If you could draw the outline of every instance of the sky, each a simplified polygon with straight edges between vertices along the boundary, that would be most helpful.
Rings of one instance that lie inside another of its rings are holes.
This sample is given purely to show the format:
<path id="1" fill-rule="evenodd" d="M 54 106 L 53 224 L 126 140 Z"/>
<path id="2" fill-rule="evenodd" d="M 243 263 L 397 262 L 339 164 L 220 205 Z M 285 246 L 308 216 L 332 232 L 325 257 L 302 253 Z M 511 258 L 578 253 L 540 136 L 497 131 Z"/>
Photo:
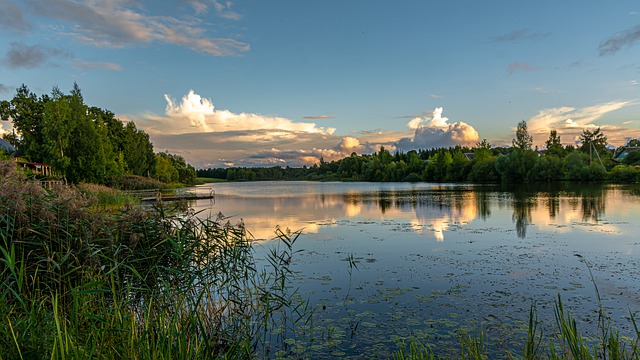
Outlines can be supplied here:
<path id="1" fill-rule="evenodd" d="M 640 2 L 636 0 L 497 1 L 425 1 L 330 0 L 228 1 L 210 0 L 154 1 L 130 0 L 0 0 L 0 100 L 10 100 L 22 83 L 38 95 L 50 93 L 54 85 L 67 93 L 76 81 L 87 104 L 112 111 L 121 121 L 131 121 L 149 134 L 156 150 L 180 154 L 197 168 L 236 166 L 298 166 L 339 159 L 354 152 L 362 154 L 384 149 L 399 151 L 474 144 L 485 138 L 494 146 L 510 145 L 519 121 L 526 121 L 535 145 L 542 149 L 551 129 L 557 131 L 564 144 L 575 144 L 581 131 L 601 128 L 612 146 L 622 146 L 629 138 L 640 138 Z M 0 122 L 0 134 L 11 131 L 11 122 Z"/>

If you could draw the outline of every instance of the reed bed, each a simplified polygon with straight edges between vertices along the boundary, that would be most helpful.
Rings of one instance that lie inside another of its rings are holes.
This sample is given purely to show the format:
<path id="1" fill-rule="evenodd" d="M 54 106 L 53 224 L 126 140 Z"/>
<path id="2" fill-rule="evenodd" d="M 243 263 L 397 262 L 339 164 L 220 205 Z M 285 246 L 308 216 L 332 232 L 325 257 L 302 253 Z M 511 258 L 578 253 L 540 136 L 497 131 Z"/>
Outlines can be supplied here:
<path id="1" fill-rule="evenodd" d="M 117 211 L 103 211 L 95 207 L 96 199 L 73 188 L 61 187 L 46 191 L 8 166 L 0 164 L 0 329 L 0 359 L 50 358 L 54 359 L 117 358 L 148 359 L 239 358 L 268 357 L 277 351 L 287 355 L 285 339 L 304 336 L 299 329 L 311 319 L 311 312 L 290 287 L 288 268 L 296 235 L 277 231 L 279 246 L 268 254 L 268 265 L 258 265 L 250 239 L 242 224 L 232 224 L 224 217 L 201 219 L 189 209 L 181 208 L 129 206 Z"/>

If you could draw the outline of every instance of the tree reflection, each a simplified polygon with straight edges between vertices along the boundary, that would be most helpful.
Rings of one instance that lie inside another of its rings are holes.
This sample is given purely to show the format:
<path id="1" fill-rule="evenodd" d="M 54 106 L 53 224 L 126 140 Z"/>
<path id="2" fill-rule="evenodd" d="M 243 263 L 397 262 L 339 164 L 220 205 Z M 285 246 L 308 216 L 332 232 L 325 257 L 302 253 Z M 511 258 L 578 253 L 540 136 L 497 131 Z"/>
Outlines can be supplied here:
<path id="1" fill-rule="evenodd" d="M 558 195 L 559 194 L 553 194 L 551 195 L 550 195 L 547 201 L 547 205 L 549 214 L 549 218 L 554 221 L 560 209 L 560 199 Z"/>
<path id="2" fill-rule="evenodd" d="M 531 224 L 532 220 L 532 210 L 536 202 L 536 196 L 534 191 L 534 193 L 524 190 L 517 190 L 513 192 L 513 200 L 512 205 L 513 207 L 512 220 L 516 225 L 517 236 L 524 239 L 526 236 L 527 226 Z"/>
<path id="3" fill-rule="evenodd" d="M 382 214 L 385 214 L 386 210 L 390 207 L 392 203 L 390 197 L 389 193 L 380 191 L 378 195 L 379 196 L 378 203 Z"/>
<path id="4" fill-rule="evenodd" d="M 485 221 L 489 218 L 491 214 L 491 210 L 488 193 L 487 191 L 477 191 L 476 194 L 476 207 L 478 211 L 479 216 Z"/>
<path id="5" fill-rule="evenodd" d="M 591 191 L 585 193 L 582 197 L 581 201 L 582 205 L 582 220 L 586 222 L 587 221 L 591 221 L 598 222 L 605 213 L 605 196 L 603 188 L 597 188 L 595 189 L 590 189 Z"/>

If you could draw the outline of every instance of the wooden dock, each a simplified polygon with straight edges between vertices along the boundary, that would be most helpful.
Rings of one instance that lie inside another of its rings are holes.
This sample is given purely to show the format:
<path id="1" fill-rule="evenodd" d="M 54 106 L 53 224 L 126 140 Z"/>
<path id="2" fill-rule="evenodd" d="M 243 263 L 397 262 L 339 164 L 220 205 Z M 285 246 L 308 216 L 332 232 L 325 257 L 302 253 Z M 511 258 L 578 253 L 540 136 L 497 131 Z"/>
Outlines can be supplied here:
<path id="1" fill-rule="evenodd" d="M 158 189 L 149 189 L 151 190 L 132 191 L 127 193 L 133 196 L 139 198 L 141 202 L 177 201 L 185 200 L 185 201 L 208 200 L 215 200 L 215 193 L 213 189 L 205 189 L 209 192 L 203 193 L 199 193 L 195 190 L 183 191 L 178 190 L 178 191 L 168 194 L 163 192 Z"/>
<path id="2" fill-rule="evenodd" d="M 160 194 L 159 196 L 147 197 L 141 198 L 141 201 L 147 202 L 166 201 L 178 201 L 183 200 L 192 201 L 206 199 L 215 199 L 215 196 L 210 194 L 209 195 L 205 194 L 195 194 L 173 195 L 164 195 Z"/>

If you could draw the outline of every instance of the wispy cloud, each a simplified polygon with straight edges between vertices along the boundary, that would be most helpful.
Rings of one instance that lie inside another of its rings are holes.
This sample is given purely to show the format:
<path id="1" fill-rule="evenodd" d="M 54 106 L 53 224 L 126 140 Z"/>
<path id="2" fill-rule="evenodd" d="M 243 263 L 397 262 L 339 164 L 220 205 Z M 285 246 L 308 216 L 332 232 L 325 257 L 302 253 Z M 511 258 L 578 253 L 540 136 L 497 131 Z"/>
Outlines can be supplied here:
<path id="1" fill-rule="evenodd" d="M 208 6 L 206 2 L 207 1 L 195 0 L 187 0 L 188 4 L 192 7 L 197 15 L 203 14 L 207 12 L 208 10 Z"/>
<path id="2" fill-rule="evenodd" d="M 444 96 L 436 94 L 432 94 L 428 96 L 431 98 L 436 99 L 440 99 L 444 98 Z"/>
<path id="3" fill-rule="evenodd" d="M 67 52 L 59 49 L 46 47 L 38 45 L 28 45 L 21 43 L 13 42 L 5 55 L 3 61 L 10 69 L 17 69 L 21 68 L 30 69 L 45 65 L 51 57 L 61 57 L 68 58 L 72 56 Z"/>
<path id="4" fill-rule="evenodd" d="M 403 151 L 419 149 L 425 149 L 447 147 L 458 145 L 465 145 L 469 146 L 473 145 L 479 141 L 479 136 L 476 130 L 470 125 L 464 122 L 448 123 L 449 119 L 442 116 L 443 108 L 440 107 L 433 110 L 432 117 L 417 117 L 408 122 L 407 125 L 414 133 L 413 137 L 400 139 L 397 143 L 397 148 Z"/>
<path id="5" fill-rule="evenodd" d="M 332 116 L 326 115 L 321 115 L 319 116 L 306 116 L 302 117 L 305 119 L 312 120 L 320 120 L 329 119 L 333 119 L 336 117 Z"/>
<path id="6" fill-rule="evenodd" d="M 7 93 L 11 91 L 11 88 L 5 84 L 1 83 L 0 84 L 0 93 Z"/>
<path id="7" fill-rule="evenodd" d="M 213 37 L 207 36 L 206 31 L 198 19 L 190 18 L 185 20 L 170 16 L 160 16 L 148 15 L 143 9 L 128 7 L 131 1 L 123 0 L 112 0 L 79 2 L 68 0 L 27 0 L 35 13 L 41 16 L 59 20 L 71 25 L 72 29 L 65 32 L 79 41 L 96 46 L 117 47 L 134 44 L 160 42 L 182 46 L 197 52 L 219 56 L 236 54 L 249 50 L 249 45 L 236 39 Z"/>
<path id="8" fill-rule="evenodd" d="M 540 33 L 532 32 L 526 28 L 515 30 L 509 33 L 496 36 L 491 38 L 492 41 L 497 42 L 515 42 L 525 40 L 535 40 L 544 38 L 549 37 L 552 33 Z"/>
<path id="9" fill-rule="evenodd" d="M 515 72 L 529 72 L 540 71 L 544 69 L 541 67 L 532 65 L 527 63 L 519 62 L 512 62 L 508 67 L 507 71 L 509 75 L 511 75 Z"/>
<path id="10" fill-rule="evenodd" d="M 623 48 L 627 48 L 632 46 L 640 40 L 640 25 L 631 28 L 620 32 L 615 34 L 602 42 L 599 47 L 599 52 L 600 56 L 609 55 L 613 55 L 619 51 Z"/>
<path id="11" fill-rule="evenodd" d="M 30 23 L 26 20 L 23 14 L 22 9 L 13 2 L 9 0 L 0 0 L 0 9 L 2 9 L 0 12 L 0 26 L 7 29 L 18 32 L 25 32 L 29 31 L 32 27 Z"/>
<path id="12" fill-rule="evenodd" d="M 563 136 L 562 141 L 566 144 L 573 144 L 584 129 L 591 130 L 599 128 L 607 135 L 609 143 L 622 145 L 628 136 L 628 130 L 622 126 L 629 124 L 596 124 L 596 121 L 600 120 L 606 115 L 613 112 L 636 104 L 630 101 L 615 101 L 582 108 L 566 107 L 559 107 L 543 109 L 528 121 L 528 130 L 534 137 L 534 143 L 541 144 L 547 139 L 551 130 L 557 130 L 558 134 Z"/>
<path id="13" fill-rule="evenodd" d="M 122 67 L 118 64 L 106 62 L 95 62 L 80 60 L 74 62 L 74 67 L 82 69 L 99 70 L 117 71 L 121 71 Z"/>
<path id="14" fill-rule="evenodd" d="M 243 16 L 231 9 L 233 5 L 232 1 L 223 1 L 211 0 L 218 16 L 226 19 L 233 20 L 240 20 Z"/>

